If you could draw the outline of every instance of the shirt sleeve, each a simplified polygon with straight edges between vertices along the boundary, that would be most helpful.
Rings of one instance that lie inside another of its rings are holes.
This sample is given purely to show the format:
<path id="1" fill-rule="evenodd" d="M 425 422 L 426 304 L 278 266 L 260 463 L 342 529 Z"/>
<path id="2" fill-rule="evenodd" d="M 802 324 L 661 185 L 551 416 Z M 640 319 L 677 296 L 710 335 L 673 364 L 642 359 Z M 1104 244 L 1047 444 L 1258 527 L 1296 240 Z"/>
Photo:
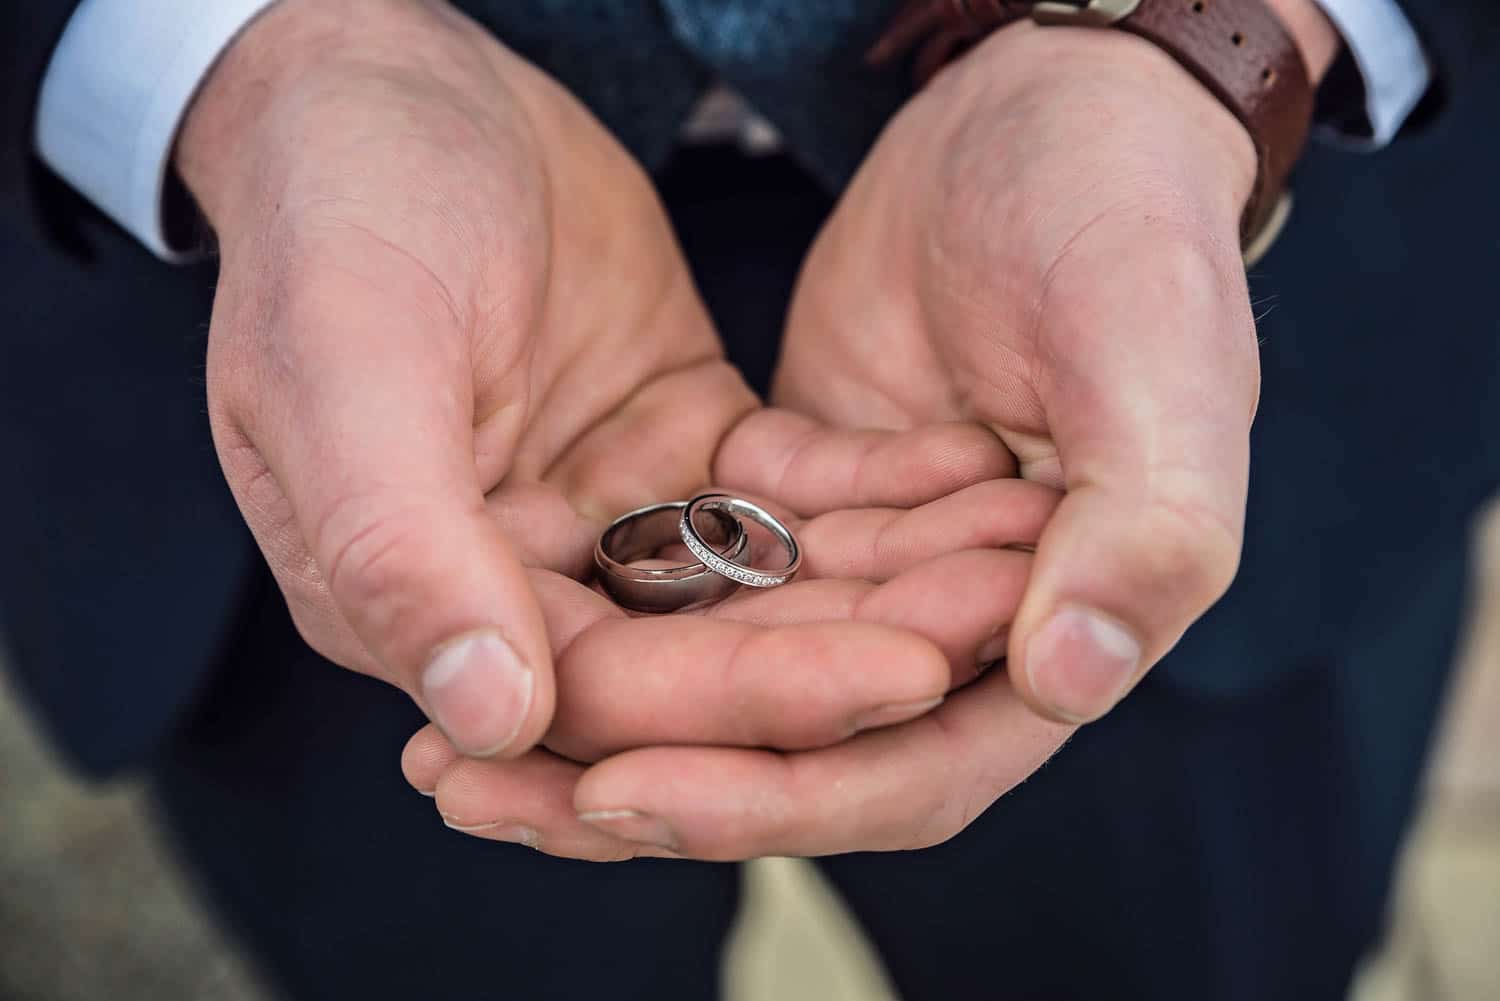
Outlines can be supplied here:
<path id="1" fill-rule="evenodd" d="M 1418 37 L 1395 0 L 1315 0 L 1341 34 L 1363 84 L 1362 107 L 1332 109 L 1335 117 L 1325 124 L 1342 141 L 1355 146 L 1373 149 L 1390 143 L 1431 84 L 1431 67 Z"/>
<path id="2" fill-rule="evenodd" d="M 38 153 L 48 165 L 163 260 L 183 260 L 192 248 L 171 245 L 163 219 L 163 193 L 178 127 L 198 87 L 235 35 L 275 0 L 84 0 L 71 18 L 49 64 L 40 92 L 34 138 Z"/>

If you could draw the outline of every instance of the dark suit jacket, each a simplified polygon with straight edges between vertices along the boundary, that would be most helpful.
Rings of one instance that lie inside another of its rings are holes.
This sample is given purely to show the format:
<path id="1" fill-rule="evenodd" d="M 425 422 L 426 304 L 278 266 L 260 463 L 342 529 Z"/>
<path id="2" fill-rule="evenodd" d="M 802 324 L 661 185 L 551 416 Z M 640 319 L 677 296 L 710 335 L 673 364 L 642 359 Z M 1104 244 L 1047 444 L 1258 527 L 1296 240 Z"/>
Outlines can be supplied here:
<path id="1" fill-rule="evenodd" d="M 1488 432 L 1500 425 L 1500 330 L 1490 276 L 1500 255 L 1500 206 L 1492 181 L 1500 172 L 1500 15 L 1492 4 L 1404 0 L 1435 57 L 1441 90 L 1423 124 L 1379 156 L 1314 149 L 1298 173 L 1299 207 L 1288 235 L 1252 277 L 1264 342 L 1265 390 L 1258 422 L 1244 568 L 1233 591 L 1188 637 L 1157 675 L 1195 698 L 1252 698 L 1304 670 L 1332 671 L 1346 681 L 1354 733 L 1372 735 L 1357 752 L 1374 765 L 1424 734 L 1457 625 L 1470 515 L 1500 480 L 1500 450 Z M 35 0 L 0 8 L 0 86 L 5 144 L 0 166 L 0 285 L 9 318 L 0 342 L 0 458 L 9 472 L 0 491 L 0 625 L 23 687 L 75 761 L 98 773 L 141 759 L 166 730 L 235 632 L 257 558 L 218 474 L 204 419 L 203 342 L 213 283 L 212 265 L 173 270 L 158 263 L 40 168 L 27 152 L 36 88 L 72 0 Z M 491 0 L 464 4 L 508 42 L 561 78 L 651 167 L 661 163 L 690 104 L 715 77 L 728 81 L 781 128 L 791 149 L 835 191 L 907 91 L 902 73 L 872 74 L 858 60 L 894 3 L 851 5 L 830 0 Z"/>

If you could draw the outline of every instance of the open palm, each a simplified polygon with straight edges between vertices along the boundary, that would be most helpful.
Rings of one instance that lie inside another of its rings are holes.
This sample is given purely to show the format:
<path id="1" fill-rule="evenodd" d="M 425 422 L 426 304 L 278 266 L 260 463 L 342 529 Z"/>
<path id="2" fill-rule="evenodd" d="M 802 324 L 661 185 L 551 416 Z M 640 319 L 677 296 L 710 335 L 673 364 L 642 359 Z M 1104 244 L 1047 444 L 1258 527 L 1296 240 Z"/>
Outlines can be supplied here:
<path id="1" fill-rule="evenodd" d="M 332 660 L 403 687 L 442 729 L 429 731 L 461 779 L 464 752 L 525 822 L 524 804 L 614 793 L 579 776 L 572 759 L 609 756 L 596 773 L 661 786 L 652 753 L 684 754 L 744 811 L 764 801 L 777 775 L 737 774 L 747 744 L 814 748 L 919 715 L 973 672 L 1017 588 L 997 588 L 979 616 L 933 616 L 957 579 L 1024 579 L 1024 555 L 989 551 L 944 564 L 954 551 L 1032 541 L 1054 498 L 1022 483 L 1012 504 L 991 481 L 1013 470 L 1012 458 L 985 430 L 957 423 L 893 432 L 830 429 L 807 416 L 763 409 L 724 357 L 645 175 L 570 96 L 454 11 L 438 5 L 374 4 L 357 24 L 326 14 L 317 3 L 287 0 L 251 27 L 216 69 L 187 122 L 178 162 L 218 234 L 223 264 L 210 334 L 209 399 L 216 445 L 230 485 L 307 641 Z M 773 593 L 727 601 L 711 614 L 632 620 L 583 583 L 594 538 L 612 515 L 646 503 L 687 496 L 713 482 L 766 497 L 801 528 L 810 553 L 805 579 Z M 631 843 L 568 814 L 564 825 L 534 821 L 551 851 L 618 858 Z M 721 816 L 705 854 L 739 853 L 732 816 Z M 819 790 L 796 796 L 798 831 Z M 324 45 L 326 32 L 359 33 L 359 44 Z M 461 793 L 440 792 L 440 804 L 463 813 Z"/>

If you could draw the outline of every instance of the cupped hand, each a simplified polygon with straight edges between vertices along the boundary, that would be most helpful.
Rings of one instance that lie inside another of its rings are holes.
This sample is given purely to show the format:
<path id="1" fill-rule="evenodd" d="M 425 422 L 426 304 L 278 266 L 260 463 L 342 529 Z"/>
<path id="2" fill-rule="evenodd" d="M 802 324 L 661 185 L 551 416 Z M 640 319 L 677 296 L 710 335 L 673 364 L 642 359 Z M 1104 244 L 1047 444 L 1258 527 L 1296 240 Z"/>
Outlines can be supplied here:
<path id="1" fill-rule="evenodd" d="M 178 164 L 217 234 L 222 266 L 209 338 L 208 392 L 215 442 L 227 479 L 307 641 L 330 659 L 401 686 L 470 754 L 510 753 L 534 744 L 551 718 L 553 689 L 546 627 L 512 537 L 497 528 L 484 497 L 501 484 L 535 514 L 527 530 L 556 536 L 595 515 L 680 492 L 705 479 L 718 440 L 757 403 L 722 355 L 648 182 L 632 161 L 569 95 L 444 3 L 285 1 L 254 23 L 228 53 L 189 113 Z"/>
<path id="2" fill-rule="evenodd" d="M 555 570 L 582 574 L 599 524 L 622 509 L 685 495 L 707 481 L 720 440 L 759 405 L 722 353 L 647 178 L 573 98 L 444 3 L 284 1 L 247 29 L 212 75 L 186 122 L 178 164 L 217 234 L 222 270 L 210 333 L 207 386 L 215 441 L 227 478 L 308 642 L 330 659 L 403 687 L 467 754 L 515 753 L 534 744 L 553 715 L 552 649 L 522 554 Z"/>
<path id="3" fill-rule="evenodd" d="M 521 755 L 548 730 L 557 696 L 553 658 L 580 675 L 618 650 L 659 650 L 679 665 L 742 662 L 745 648 L 787 652 L 805 639 L 842 665 L 879 646 L 893 666 L 912 659 L 913 673 L 825 700 L 802 726 L 805 739 L 841 729 L 877 701 L 935 694 L 933 645 L 877 623 L 815 626 L 747 645 L 744 628 L 705 628 L 700 620 L 636 626 L 582 585 L 595 537 L 612 515 L 643 504 L 688 496 L 714 479 L 758 487 L 795 511 L 922 503 L 1013 470 L 1012 458 L 982 429 L 954 424 L 905 435 L 828 430 L 803 417 L 763 409 L 725 360 L 649 182 L 627 155 L 568 94 L 443 3 L 284 0 L 246 30 L 216 69 L 192 108 L 179 146 L 179 168 L 218 236 L 222 270 L 210 333 L 207 388 L 215 440 L 228 481 L 307 641 L 329 659 L 404 688 L 467 756 Z M 568 688 L 599 711 L 564 713 L 559 745 L 582 755 L 621 746 L 633 729 L 594 694 Z M 609 642 L 581 641 L 580 607 L 587 622 L 607 622 Z"/>
<path id="4" fill-rule="evenodd" d="M 1040 541 L 1032 580 L 1011 632 L 1008 665 L 1011 683 L 1035 709 L 1056 720 L 1087 722 L 1107 712 L 1226 589 L 1237 568 L 1248 480 L 1248 435 L 1258 396 L 1258 347 L 1238 242 L 1239 218 L 1256 173 L 1250 136 L 1216 99 L 1160 49 L 1125 32 L 1037 27 L 1025 22 L 1000 31 L 944 72 L 891 123 L 816 244 L 799 283 L 774 400 L 838 424 L 899 428 L 934 420 L 974 420 L 990 427 L 1020 459 L 1022 475 L 1067 491 Z"/>

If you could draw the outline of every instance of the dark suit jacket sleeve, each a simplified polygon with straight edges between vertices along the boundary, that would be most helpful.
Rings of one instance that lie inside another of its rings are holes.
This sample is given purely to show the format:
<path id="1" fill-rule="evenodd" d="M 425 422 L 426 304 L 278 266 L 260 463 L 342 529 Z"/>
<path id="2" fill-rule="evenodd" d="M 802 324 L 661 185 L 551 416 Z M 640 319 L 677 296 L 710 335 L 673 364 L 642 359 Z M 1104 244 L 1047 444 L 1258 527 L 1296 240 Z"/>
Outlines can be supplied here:
<path id="1" fill-rule="evenodd" d="M 1437 113 L 1441 111 L 1444 97 L 1462 89 L 1487 69 L 1500 54 L 1500 3 L 1490 0 L 1399 0 L 1402 9 L 1415 27 L 1425 47 L 1434 72 L 1434 82 L 1425 105 Z M 1425 116 L 1418 115 L 1418 125 Z"/>
<path id="2" fill-rule="evenodd" d="M 8 0 L 0 5 L 0 199 L 37 198 L 33 183 L 37 168 L 33 147 L 32 136 L 39 89 L 52 53 L 68 20 L 79 4 L 79 0 Z"/>

